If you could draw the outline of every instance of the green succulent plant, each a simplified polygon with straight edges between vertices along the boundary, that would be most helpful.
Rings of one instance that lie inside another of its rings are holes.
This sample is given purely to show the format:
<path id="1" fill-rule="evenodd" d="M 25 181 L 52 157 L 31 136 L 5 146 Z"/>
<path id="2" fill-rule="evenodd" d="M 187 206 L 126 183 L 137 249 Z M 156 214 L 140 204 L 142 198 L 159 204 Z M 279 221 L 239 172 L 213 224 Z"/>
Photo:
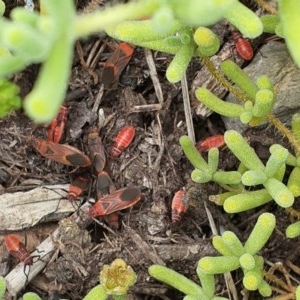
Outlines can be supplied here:
<path id="1" fill-rule="evenodd" d="M 149 274 L 156 279 L 165 283 L 171 286 L 186 295 L 183 299 L 188 300 L 198 299 L 205 300 L 225 300 L 229 298 L 215 296 L 215 285 L 214 276 L 210 274 L 206 274 L 202 272 L 197 267 L 197 274 L 202 285 L 202 287 L 198 285 L 189 279 L 175 271 L 171 269 L 164 266 L 158 265 L 153 265 L 148 268 Z"/>
<path id="2" fill-rule="evenodd" d="M 271 288 L 267 282 L 263 278 L 263 265 L 264 261 L 262 256 L 257 255 L 270 237 L 275 227 L 276 221 L 275 216 L 269 213 L 263 213 L 258 219 L 256 224 L 244 245 L 241 242 L 235 234 L 230 231 L 226 231 L 220 236 L 215 236 L 213 239 L 213 245 L 215 248 L 222 256 L 214 257 L 205 257 L 201 259 L 198 264 L 198 267 L 201 272 L 212 275 L 215 274 L 221 274 L 241 268 L 244 274 L 243 281 L 245 288 L 251 291 L 258 290 L 263 297 L 269 297 L 272 292 Z"/>
<path id="3" fill-rule="evenodd" d="M 285 39 L 286 43 L 293 58 L 298 67 L 300 67 L 300 57 L 299 53 L 300 41 L 299 35 L 296 33 L 296 29 L 299 28 L 300 23 L 298 16 L 300 12 L 300 3 L 296 0 L 286 1 L 282 0 L 278 0 L 279 12 L 282 30 L 282 34 Z"/>
<path id="4" fill-rule="evenodd" d="M 55 0 L 51 1 L 41 0 L 40 4 L 44 13 L 30 12 L 21 7 L 15 8 L 11 13 L 11 19 L 1 18 L 0 23 L 0 43 L 3 47 L 4 56 L 0 57 L 0 77 L 6 77 L 20 71 L 31 63 L 43 63 L 40 73 L 33 89 L 24 99 L 24 109 L 28 116 L 38 123 L 46 123 L 51 121 L 56 115 L 65 96 L 73 55 L 73 45 L 78 38 L 85 37 L 93 33 L 105 30 L 109 36 L 137 45 L 173 54 L 174 58 L 167 71 L 167 79 L 172 82 L 178 82 L 183 76 L 190 61 L 193 56 L 207 56 L 215 54 L 219 47 L 219 41 L 216 35 L 207 28 L 202 27 L 211 25 L 225 18 L 241 31 L 244 36 L 254 38 L 262 34 L 263 26 L 259 18 L 250 10 L 237 0 L 217 1 L 211 0 L 202 2 L 191 0 L 184 3 L 173 0 L 166 1 L 160 0 L 135 1 L 80 15 L 76 14 L 73 0 Z M 1 0 L 0 13 L 6 8 Z M 150 20 L 140 20 L 146 18 Z"/>
<path id="5" fill-rule="evenodd" d="M 289 155 L 288 150 L 279 145 L 274 145 L 270 149 L 271 155 L 265 166 L 254 151 L 238 131 L 230 130 L 224 133 L 225 142 L 227 146 L 238 159 L 243 166 L 243 171 L 231 171 L 229 172 L 217 170 L 219 149 L 215 148 L 210 149 L 208 153 L 208 162 L 207 164 L 192 142 L 187 136 L 182 136 L 179 140 L 185 154 L 195 168 L 191 175 L 192 180 L 198 183 L 204 183 L 209 181 L 213 181 L 223 185 L 229 185 L 234 189 L 237 184 L 241 185 L 235 194 L 226 194 L 229 196 L 221 203 L 227 213 L 235 213 L 245 211 L 267 203 L 273 199 L 280 206 L 285 208 L 293 206 L 294 200 L 294 195 L 286 185 L 282 183 L 285 167 L 285 163 Z M 264 189 L 249 191 L 244 188 L 249 187 L 258 186 L 263 185 Z"/>
<path id="6" fill-rule="evenodd" d="M 196 90 L 195 95 L 199 101 L 212 110 L 224 116 L 231 117 L 240 118 L 241 122 L 253 126 L 255 126 L 265 122 L 273 107 L 275 102 L 275 96 L 272 81 L 266 76 L 260 76 L 255 84 L 244 71 L 236 64 L 232 60 L 227 60 L 221 63 L 221 69 L 228 79 L 234 82 L 241 92 L 238 97 L 245 101 L 244 105 L 226 102 L 217 97 L 208 90 L 204 88 L 200 88 Z"/>
<path id="7" fill-rule="evenodd" d="M 41 300 L 41 299 L 36 293 L 32 292 L 28 292 L 26 293 L 22 296 L 22 300 Z"/>
<path id="8" fill-rule="evenodd" d="M 0 276 L 0 298 L 1 300 L 5 297 L 4 296 L 6 289 L 6 282 L 4 278 L 5 277 Z"/>

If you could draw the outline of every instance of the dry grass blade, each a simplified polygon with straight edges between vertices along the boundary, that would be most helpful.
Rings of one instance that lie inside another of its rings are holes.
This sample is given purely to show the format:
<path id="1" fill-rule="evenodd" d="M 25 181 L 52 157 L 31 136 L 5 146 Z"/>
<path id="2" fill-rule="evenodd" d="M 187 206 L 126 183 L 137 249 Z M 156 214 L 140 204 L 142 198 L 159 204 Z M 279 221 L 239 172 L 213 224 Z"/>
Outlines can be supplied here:
<path id="1" fill-rule="evenodd" d="M 195 142 L 195 138 L 193 122 L 191 111 L 190 101 L 187 83 L 186 75 L 184 75 L 181 81 L 182 90 L 184 109 L 186 122 L 188 135 L 193 142 L 194 144 Z"/>

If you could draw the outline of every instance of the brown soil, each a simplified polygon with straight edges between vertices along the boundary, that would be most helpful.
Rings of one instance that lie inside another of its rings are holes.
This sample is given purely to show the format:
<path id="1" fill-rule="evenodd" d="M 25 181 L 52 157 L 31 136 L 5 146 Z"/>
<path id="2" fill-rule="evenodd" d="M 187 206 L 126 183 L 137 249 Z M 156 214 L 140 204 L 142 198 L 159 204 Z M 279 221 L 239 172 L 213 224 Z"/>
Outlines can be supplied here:
<path id="1" fill-rule="evenodd" d="M 62 143 L 67 143 L 87 153 L 86 140 L 86 132 L 92 125 L 98 125 L 98 111 L 101 107 L 106 119 L 101 123 L 100 134 L 107 153 L 108 165 L 106 169 L 115 183 L 117 189 L 132 185 L 140 187 L 143 195 L 142 200 L 131 208 L 120 212 L 122 224 L 120 229 L 113 232 L 94 222 L 85 230 L 70 225 L 75 231 L 74 235 L 64 237 L 62 244 L 58 245 L 60 251 L 56 260 L 50 263 L 34 282 L 27 285 L 27 290 L 35 291 L 44 299 L 59 299 L 55 297 L 71 299 L 82 299 L 87 292 L 99 282 L 99 272 L 104 264 L 110 264 L 115 258 L 123 258 L 134 270 L 139 278 L 131 291 L 131 299 L 182 299 L 182 294 L 150 278 L 146 268 L 153 264 L 164 264 L 198 283 L 196 272 L 196 265 L 199 259 L 208 255 L 217 255 L 211 245 L 212 232 L 204 206 L 205 203 L 219 229 L 234 231 L 242 241 L 246 240 L 261 212 L 268 211 L 274 213 L 278 220 L 276 230 L 262 252 L 263 257 L 271 263 L 291 261 L 296 263 L 298 258 L 298 240 L 289 240 L 284 237 L 285 228 L 290 222 L 287 212 L 272 203 L 261 208 L 237 215 L 228 215 L 219 207 L 208 201 L 208 196 L 220 193 L 222 189 L 215 184 L 196 185 L 190 179 L 192 167 L 183 154 L 178 142 L 180 136 L 186 134 L 185 118 L 180 84 L 169 84 L 165 78 L 165 70 L 171 59 L 168 55 L 156 52 L 154 59 L 159 81 L 162 87 L 164 102 L 159 110 L 151 111 L 134 112 L 134 106 L 141 105 L 159 104 L 145 59 L 143 48 L 136 48 L 131 60 L 123 73 L 112 85 L 104 89 L 101 99 L 99 95 L 103 65 L 117 45 L 116 41 L 106 37 L 95 36 L 83 41 L 79 41 L 76 45 L 71 77 L 65 103 L 68 109 L 68 116 Z M 24 115 L 22 110 L 0 121 L 0 165 L 0 182 L 2 186 L 2 193 L 17 191 L 24 180 L 37 179 L 47 184 L 69 183 L 78 174 L 88 171 L 93 178 L 93 170 L 82 170 L 64 166 L 41 157 L 28 142 L 28 137 L 32 136 L 46 139 L 47 134 L 46 127 L 37 126 Z M 130 124 L 136 128 L 136 136 L 129 148 L 125 150 L 120 159 L 112 160 L 109 155 L 116 134 L 125 124 Z M 204 120 L 194 115 L 194 123 L 197 141 L 210 135 L 224 132 L 225 128 L 219 116 L 212 115 Z M 171 222 L 171 199 L 182 186 L 192 191 L 188 210 L 177 225 Z M 282 140 L 271 128 L 267 131 L 268 139 L 258 131 L 252 130 L 247 133 L 248 140 L 256 149 L 262 159 L 268 158 L 268 146 Z M 20 235 L 27 235 L 31 249 L 41 242 L 57 224 L 47 223 L 24 229 Z M 38 74 L 39 66 L 32 66 L 14 77 L 14 81 L 20 86 L 22 95 L 26 95 L 31 89 Z M 237 162 L 227 148 L 221 151 L 221 168 L 228 170 L 236 168 Z M 228 297 L 224 277 L 216 276 L 216 289 L 220 296 Z M 233 280 L 240 298 L 242 272 L 233 272 Z M 197 60 L 189 66 L 188 83 L 192 83 L 198 64 Z M 94 183 L 89 192 L 84 193 L 84 199 L 97 196 Z M 251 293 L 248 299 L 260 299 L 259 294 Z M 96 63 L 91 67 L 87 62 L 91 59 L 96 59 Z M 60 222 L 61 229 L 69 220 L 65 219 Z"/>

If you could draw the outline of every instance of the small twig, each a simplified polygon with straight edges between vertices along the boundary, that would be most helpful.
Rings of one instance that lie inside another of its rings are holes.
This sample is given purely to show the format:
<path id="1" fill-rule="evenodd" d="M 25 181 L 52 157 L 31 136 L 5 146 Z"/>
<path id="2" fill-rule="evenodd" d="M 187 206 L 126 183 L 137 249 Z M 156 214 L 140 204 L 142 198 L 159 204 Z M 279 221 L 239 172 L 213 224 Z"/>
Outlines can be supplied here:
<path id="1" fill-rule="evenodd" d="M 208 219 L 213 235 L 217 235 L 219 234 L 215 223 L 210 210 L 208 208 L 205 202 L 204 201 L 204 205 L 205 209 Z"/>
<path id="2" fill-rule="evenodd" d="M 105 44 L 102 44 L 100 48 L 97 52 L 95 55 L 95 53 L 100 43 L 100 40 L 97 40 L 93 46 L 86 61 L 87 65 L 93 70 L 95 68 L 100 56 L 104 50 L 106 46 Z"/>
<path id="3" fill-rule="evenodd" d="M 157 112 L 156 117 L 161 134 L 161 141 L 159 147 L 159 152 L 153 166 L 153 169 L 157 171 L 155 172 L 158 172 L 159 166 L 164 152 L 165 146 L 164 138 L 162 132 L 162 128 L 160 118 L 158 113 Z"/>
<path id="4" fill-rule="evenodd" d="M 148 105 L 137 105 L 133 107 L 132 112 L 145 112 L 161 110 L 162 109 L 162 105 L 160 104 L 150 104 Z"/>
<path id="5" fill-rule="evenodd" d="M 104 90 L 104 86 L 105 85 L 101 84 L 97 95 L 92 109 L 92 112 L 97 112 L 103 96 Z"/>
<path id="6" fill-rule="evenodd" d="M 161 85 L 158 79 L 158 76 L 156 70 L 155 64 L 153 58 L 152 53 L 150 49 L 145 48 L 144 50 L 147 63 L 149 67 L 150 75 L 151 78 L 153 83 L 156 95 L 160 104 L 162 105 L 164 101 L 163 96 Z"/>
<path id="7" fill-rule="evenodd" d="M 182 90 L 184 109 L 186 122 L 188 135 L 192 141 L 194 144 L 195 142 L 195 137 L 193 123 L 191 111 L 190 101 L 187 83 L 186 75 L 185 73 L 181 81 Z"/>

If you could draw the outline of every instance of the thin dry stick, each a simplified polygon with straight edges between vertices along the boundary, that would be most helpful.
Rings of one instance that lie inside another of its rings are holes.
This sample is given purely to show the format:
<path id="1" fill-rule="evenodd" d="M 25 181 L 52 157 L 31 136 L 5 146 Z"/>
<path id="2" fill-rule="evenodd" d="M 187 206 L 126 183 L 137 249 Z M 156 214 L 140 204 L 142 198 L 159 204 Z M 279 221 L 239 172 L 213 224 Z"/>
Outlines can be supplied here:
<path id="1" fill-rule="evenodd" d="M 104 90 L 104 86 L 105 85 L 101 84 L 95 100 L 92 110 L 93 112 L 97 112 L 99 108 L 99 106 L 101 102 L 103 96 Z"/>
<path id="2" fill-rule="evenodd" d="M 192 117 L 191 111 L 190 100 L 189 95 L 187 82 L 186 75 L 185 73 L 181 81 L 182 90 L 184 109 L 186 122 L 188 135 L 192 141 L 194 144 L 195 142 L 195 136 Z"/>
<path id="3" fill-rule="evenodd" d="M 99 50 L 97 52 L 98 47 L 101 42 L 101 40 L 97 40 L 99 41 L 96 41 L 92 48 L 86 61 L 87 65 L 88 66 L 93 70 L 95 68 L 100 56 L 104 50 L 106 46 L 105 44 L 102 44 Z"/>
<path id="4" fill-rule="evenodd" d="M 157 112 L 156 117 L 160 130 L 161 136 L 161 142 L 159 144 L 159 149 L 160 149 L 155 161 L 153 168 L 155 170 L 156 170 L 158 173 L 160 164 L 164 151 L 165 147 L 165 143 L 164 138 L 162 132 L 162 128 L 160 118 L 158 113 Z"/>
<path id="5" fill-rule="evenodd" d="M 155 64 L 153 58 L 152 53 L 150 49 L 145 48 L 144 51 L 146 59 L 149 69 L 151 78 L 153 83 L 156 95 L 160 104 L 162 105 L 164 101 L 163 96 L 162 90 L 158 77 L 156 70 Z"/>

